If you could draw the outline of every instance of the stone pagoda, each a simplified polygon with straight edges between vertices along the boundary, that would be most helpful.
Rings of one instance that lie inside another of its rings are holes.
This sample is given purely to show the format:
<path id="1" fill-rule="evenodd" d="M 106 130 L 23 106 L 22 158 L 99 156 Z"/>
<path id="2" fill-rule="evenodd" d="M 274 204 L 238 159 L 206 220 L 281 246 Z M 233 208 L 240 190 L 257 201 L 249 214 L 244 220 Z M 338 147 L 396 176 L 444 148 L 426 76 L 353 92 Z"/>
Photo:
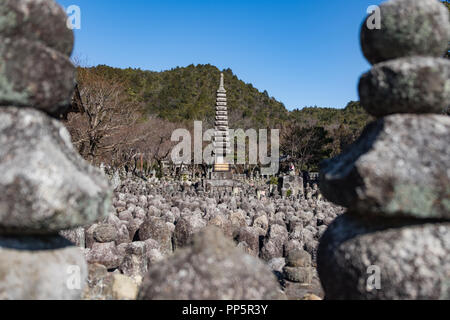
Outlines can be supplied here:
<path id="1" fill-rule="evenodd" d="M 229 128 L 228 123 L 227 100 L 226 91 L 224 87 L 224 76 L 221 72 L 220 84 L 219 88 L 217 92 L 216 107 L 215 123 L 214 144 L 214 166 L 213 171 L 216 173 L 230 172 L 230 165 L 227 163 L 226 158 L 231 152 L 230 147 Z"/>
<path id="2" fill-rule="evenodd" d="M 206 185 L 208 189 L 215 188 L 231 190 L 236 184 L 233 178 L 230 164 L 227 160 L 227 156 L 231 153 L 230 140 L 227 106 L 227 100 L 226 91 L 224 85 L 224 76 L 222 72 L 221 76 L 219 88 L 217 91 L 216 107 L 215 122 L 215 130 L 213 138 L 214 154 L 214 162 L 213 167 Z"/>

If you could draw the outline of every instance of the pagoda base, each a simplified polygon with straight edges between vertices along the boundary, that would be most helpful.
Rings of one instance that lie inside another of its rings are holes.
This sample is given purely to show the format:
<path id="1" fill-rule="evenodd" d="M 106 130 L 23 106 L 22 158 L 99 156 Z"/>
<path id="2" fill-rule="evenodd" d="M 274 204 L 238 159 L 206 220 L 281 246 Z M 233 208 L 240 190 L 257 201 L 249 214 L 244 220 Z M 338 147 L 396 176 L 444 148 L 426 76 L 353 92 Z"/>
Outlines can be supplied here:
<path id="1" fill-rule="evenodd" d="M 219 189 L 226 190 L 231 192 L 236 183 L 233 179 L 233 175 L 230 164 L 224 163 L 214 163 L 213 170 L 210 172 L 209 179 L 206 181 L 207 189 L 211 190 L 214 189 Z"/>
<path id="2" fill-rule="evenodd" d="M 213 168 L 213 172 L 219 173 L 220 172 L 231 172 L 231 168 L 229 164 L 225 163 L 216 163 Z"/>
<path id="3" fill-rule="evenodd" d="M 233 179 L 233 175 L 232 173 L 230 164 L 223 162 L 219 161 L 214 164 L 210 177 L 211 180 L 231 180 Z"/>

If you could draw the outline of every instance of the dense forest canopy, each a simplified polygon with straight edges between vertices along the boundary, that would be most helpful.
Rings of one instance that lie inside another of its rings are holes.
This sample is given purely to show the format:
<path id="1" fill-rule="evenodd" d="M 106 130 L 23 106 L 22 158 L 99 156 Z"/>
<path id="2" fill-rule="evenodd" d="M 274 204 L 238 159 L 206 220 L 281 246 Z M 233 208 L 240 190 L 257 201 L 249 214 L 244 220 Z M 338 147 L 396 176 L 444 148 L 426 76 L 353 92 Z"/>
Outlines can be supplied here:
<path id="1" fill-rule="evenodd" d="M 183 68 L 179 67 L 167 71 L 159 72 L 143 71 L 139 69 L 119 69 L 101 65 L 90 70 L 108 79 L 118 79 L 128 84 L 128 93 L 138 99 L 143 105 L 144 112 L 148 115 L 156 115 L 166 120 L 176 122 L 198 120 L 205 121 L 211 125 L 214 118 L 214 112 L 215 100 L 221 71 L 214 66 L 208 65 L 191 65 Z M 277 127 L 288 117 L 288 113 L 284 105 L 268 95 L 268 92 L 260 92 L 250 84 L 245 83 L 237 78 L 230 69 L 222 71 L 225 75 L 229 111 L 231 123 L 241 128 L 260 127 Z"/>
<path id="2" fill-rule="evenodd" d="M 307 107 L 289 112 L 282 103 L 272 97 L 265 91 L 261 92 L 250 84 L 244 83 L 229 69 L 221 71 L 216 66 L 208 65 L 191 65 L 187 67 L 178 67 L 167 71 L 159 72 L 145 71 L 138 69 L 120 69 L 102 65 L 88 69 L 105 79 L 126 83 L 127 93 L 142 104 L 144 114 L 157 116 L 166 120 L 174 122 L 201 120 L 211 124 L 214 117 L 215 98 L 221 72 L 225 74 L 230 122 L 233 128 L 279 128 L 285 121 L 293 119 L 302 122 L 304 117 L 317 119 L 319 125 L 326 126 L 336 124 L 345 124 L 354 129 L 358 129 L 367 122 L 368 116 L 358 102 L 351 102 L 343 109 L 312 107 Z"/>

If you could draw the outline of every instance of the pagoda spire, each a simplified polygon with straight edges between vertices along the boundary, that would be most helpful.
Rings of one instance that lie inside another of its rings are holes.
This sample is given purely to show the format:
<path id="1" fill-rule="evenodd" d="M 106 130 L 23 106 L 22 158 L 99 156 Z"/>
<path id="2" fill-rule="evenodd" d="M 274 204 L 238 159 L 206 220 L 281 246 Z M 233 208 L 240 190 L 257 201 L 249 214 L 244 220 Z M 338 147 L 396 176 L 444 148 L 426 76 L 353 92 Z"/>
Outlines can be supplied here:
<path id="1" fill-rule="evenodd" d="M 224 87 L 224 75 L 225 74 L 221 73 L 220 83 L 219 87 L 218 92 L 225 93 L 226 93 L 226 91 Z"/>

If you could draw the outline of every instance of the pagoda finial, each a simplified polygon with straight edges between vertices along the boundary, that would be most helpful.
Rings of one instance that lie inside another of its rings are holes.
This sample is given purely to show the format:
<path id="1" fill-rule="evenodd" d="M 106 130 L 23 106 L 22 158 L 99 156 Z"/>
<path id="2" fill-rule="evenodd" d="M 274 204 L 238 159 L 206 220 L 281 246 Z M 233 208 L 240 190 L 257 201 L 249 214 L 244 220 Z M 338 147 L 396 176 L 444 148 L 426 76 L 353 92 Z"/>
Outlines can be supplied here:
<path id="1" fill-rule="evenodd" d="M 221 73 L 220 83 L 219 90 L 217 91 L 222 92 L 226 92 L 226 91 L 224 87 L 224 75 L 225 74 Z"/>

